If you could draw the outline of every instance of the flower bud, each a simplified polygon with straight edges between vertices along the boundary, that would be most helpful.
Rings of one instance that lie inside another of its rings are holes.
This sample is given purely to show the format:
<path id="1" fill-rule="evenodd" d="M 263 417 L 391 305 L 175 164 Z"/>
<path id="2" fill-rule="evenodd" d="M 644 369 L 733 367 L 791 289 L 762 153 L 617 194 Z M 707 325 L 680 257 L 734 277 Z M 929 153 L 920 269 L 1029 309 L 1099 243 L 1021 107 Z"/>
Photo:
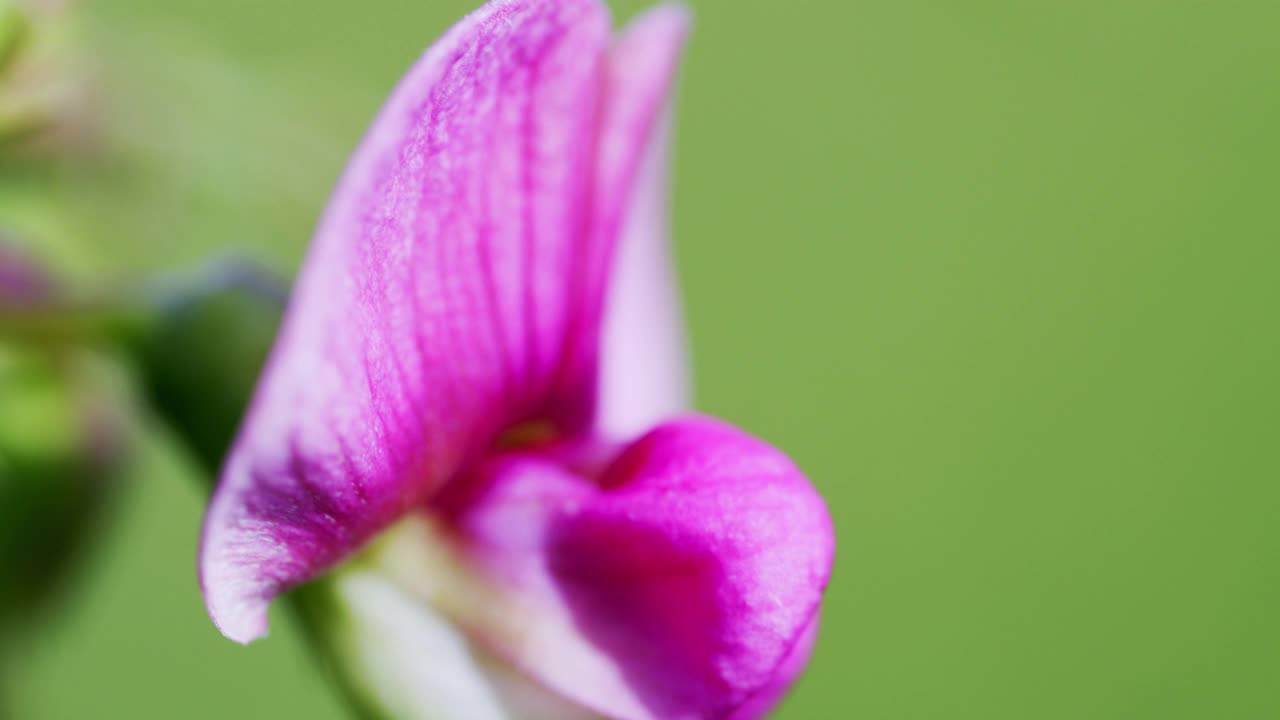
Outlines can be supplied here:
<path id="1" fill-rule="evenodd" d="M 77 330 L 92 327 L 46 269 L 18 248 L 0 237 L 0 640 L 7 640 L 50 603 L 57 585 L 70 575 L 115 488 L 125 457 L 128 415 L 122 378 L 116 365 L 81 341 Z"/>
<path id="2" fill-rule="evenodd" d="M 151 318 L 135 345 L 143 382 L 152 405 L 185 441 L 209 473 L 216 472 L 228 450 L 275 335 L 288 290 L 282 281 L 259 267 L 242 262 L 228 261 L 216 264 L 196 277 L 173 282 L 153 292 L 146 302 Z"/>

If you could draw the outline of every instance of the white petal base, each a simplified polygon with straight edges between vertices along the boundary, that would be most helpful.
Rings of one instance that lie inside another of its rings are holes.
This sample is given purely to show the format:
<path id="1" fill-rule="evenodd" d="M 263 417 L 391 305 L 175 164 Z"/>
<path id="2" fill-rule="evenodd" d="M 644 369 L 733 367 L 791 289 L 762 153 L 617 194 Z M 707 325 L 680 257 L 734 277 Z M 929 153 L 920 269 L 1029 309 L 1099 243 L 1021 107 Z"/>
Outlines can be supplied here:
<path id="1" fill-rule="evenodd" d="M 324 604 L 331 614 L 321 620 L 327 626 L 315 629 L 333 646 L 333 655 L 360 700 L 379 715 L 400 720 L 593 720 L 598 717 L 569 703 L 525 678 L 522 674 L 471 642 L 453 625 L 422 600 L 422 596 L 405 589 L 377 563 L 379 548 L 369 554 L 332 572 L 314 592 L 325 592 Z M 449 583 L 447 566 L 432 580 Z"/>

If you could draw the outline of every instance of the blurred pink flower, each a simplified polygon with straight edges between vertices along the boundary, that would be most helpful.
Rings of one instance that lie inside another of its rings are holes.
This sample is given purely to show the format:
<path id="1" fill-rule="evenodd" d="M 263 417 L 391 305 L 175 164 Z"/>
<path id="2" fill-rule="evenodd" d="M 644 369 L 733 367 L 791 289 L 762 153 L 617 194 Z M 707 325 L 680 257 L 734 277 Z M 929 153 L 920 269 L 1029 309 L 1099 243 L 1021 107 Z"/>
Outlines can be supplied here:
<path id="1" fill-rule="evenodd" d="M 412 517 L 428 530 L 408 536 L 424 555 L 447 557 L 447 580 L 463 590 L 421 593 L 467 640 L 581 709 L 613 718 L 748 718 L 763 715 L 806 663 L 833 557 L 833 533 L 824 503 L 784 453 L 722 422 L 685 414 L 683 333 L 666 253 L 664 112 L 688 25 L 685 11 L 668 5 L 647 13 L 611 40 L 607 13 L 596 0 L 495 0 L 466 18 L 425 54 L 400 83 L 349 164 L 318 229 L 272 355 L 206 516 L 199 564 L 209 614 L 225 635 L 243 643 L 265 634 L 271 598 L 332 568 L 396 523 Z"/>

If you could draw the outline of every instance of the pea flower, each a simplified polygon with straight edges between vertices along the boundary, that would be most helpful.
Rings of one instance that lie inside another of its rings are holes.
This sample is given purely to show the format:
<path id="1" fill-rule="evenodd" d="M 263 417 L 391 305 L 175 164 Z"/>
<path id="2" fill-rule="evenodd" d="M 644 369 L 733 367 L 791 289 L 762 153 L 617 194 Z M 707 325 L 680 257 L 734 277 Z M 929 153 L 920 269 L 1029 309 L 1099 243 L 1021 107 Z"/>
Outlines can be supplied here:
<path id="1" fill-rule="evenodd" d="M 466 718 L 600 716 L 627 720 L 761 717 L 806 664 L 834 551 L 826 505 L 782 452 L 723 422 L 687 413 L 681 328 L 666 249 L 664 146 L 668 98 L 689 22 L 681 7 L 659 6 L 611 38 L 607 11 L 595 0 L 494 0 L 461 21 L 424 55 L 395 89 L 341 178 L 302 268 L 272 352 L 207 512 L 200 556 L 201 582 L 210 616 L 225 636 L 246 643 L 266 633 L 268 604 L 279 594 L 328 573 L 339 574 L 336 653 L 360 668 L 356 683 L 395 716 Z"/>

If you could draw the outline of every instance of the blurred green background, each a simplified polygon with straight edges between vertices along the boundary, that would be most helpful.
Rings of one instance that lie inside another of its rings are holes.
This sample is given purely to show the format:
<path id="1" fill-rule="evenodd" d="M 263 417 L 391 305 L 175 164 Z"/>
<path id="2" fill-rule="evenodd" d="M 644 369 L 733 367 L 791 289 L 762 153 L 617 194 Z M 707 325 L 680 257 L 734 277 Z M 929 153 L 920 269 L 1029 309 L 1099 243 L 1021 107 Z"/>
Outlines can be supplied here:
<path id="1" fill-rule="evenodd" d="M 1280 718 L 1280 327 L 1280 3 L 1230 1 L 693 0 L 697 21 L 679 102 L 675 226 L 701 409 L 733 420 L 789 450 L 825 493 L 836 521 L 840 550 L 815 659 L 779 718 Z M 291 272 L 346 155 L 403 69 L 472 2 L 436 0 L 306 2 L 114 0 L 81 7 L 111 144 L 90 162 L 0 167 L 0 220 L 20 229 L 63 269 L 91 278 L 189 266 L 212 254 L 245 249 Z M 287 616 L 276 617 L 271 638 L 245 649 L 221 638 L 204 614 L 193 571 L 203 497 L 189 456 L 157 429 L 89 569 L 49 628 L 6 681 L 15 718 L 342 718 Z M 643 4 L 613 3 L 620 19 Z"/>

